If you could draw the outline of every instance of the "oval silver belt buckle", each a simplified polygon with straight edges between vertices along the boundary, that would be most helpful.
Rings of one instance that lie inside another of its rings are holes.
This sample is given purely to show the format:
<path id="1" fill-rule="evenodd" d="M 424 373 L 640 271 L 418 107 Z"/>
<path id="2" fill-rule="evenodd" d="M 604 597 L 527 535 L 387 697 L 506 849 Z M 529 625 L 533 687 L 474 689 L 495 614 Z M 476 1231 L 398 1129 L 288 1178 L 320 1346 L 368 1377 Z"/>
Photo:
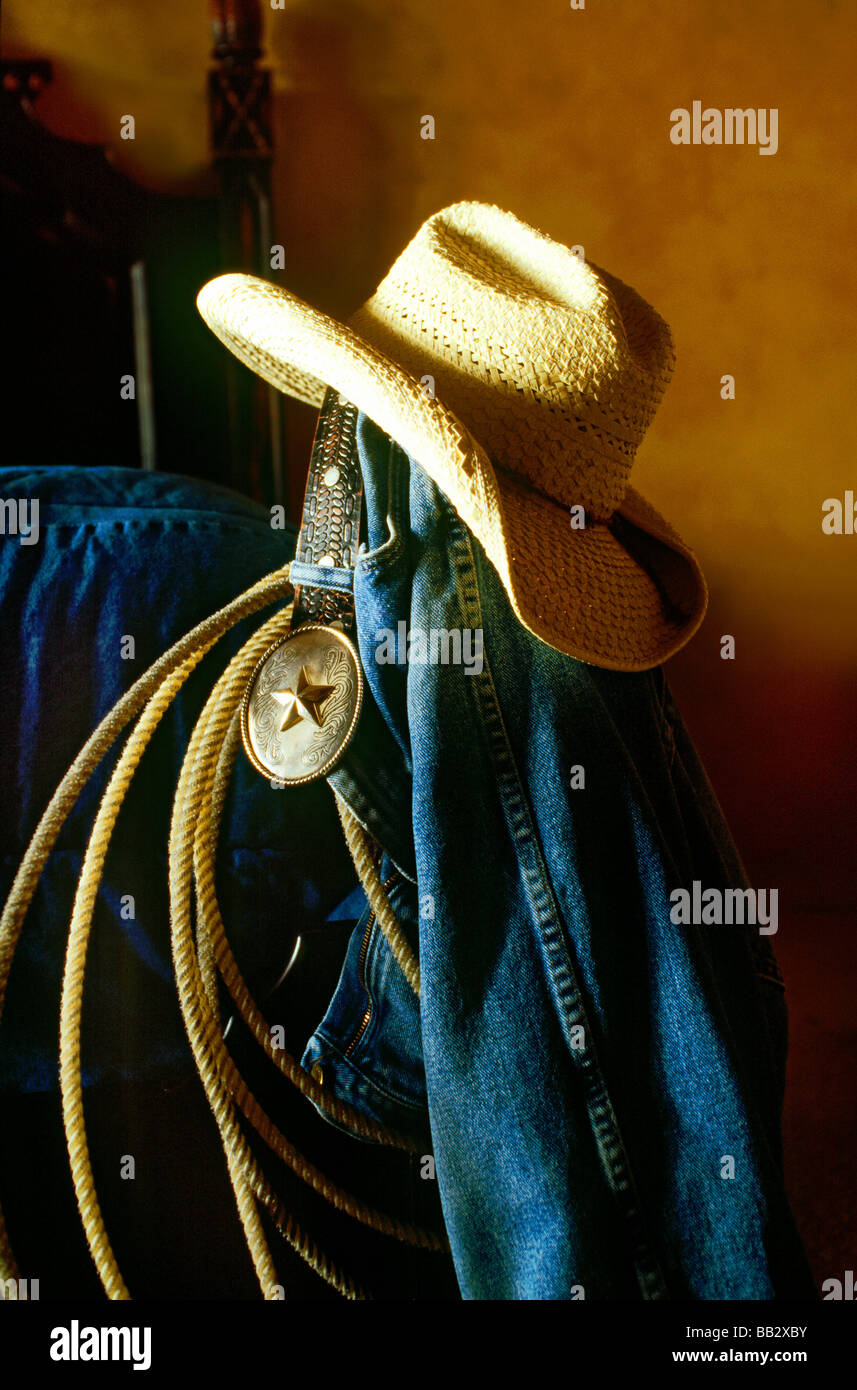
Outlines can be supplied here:
<path id="1" fill-rule="evenodd" d="M 296 786 L 328 775 L 347 746 L 358 723 L 363 691 L 363 677 L 357 652 L 349 638 L 338 628 L 307 622 L 276 641 L 257 663 L 242 700 L 240 723 L 243 744 L 250 762 L 263 776 L 284 786 Z"/>

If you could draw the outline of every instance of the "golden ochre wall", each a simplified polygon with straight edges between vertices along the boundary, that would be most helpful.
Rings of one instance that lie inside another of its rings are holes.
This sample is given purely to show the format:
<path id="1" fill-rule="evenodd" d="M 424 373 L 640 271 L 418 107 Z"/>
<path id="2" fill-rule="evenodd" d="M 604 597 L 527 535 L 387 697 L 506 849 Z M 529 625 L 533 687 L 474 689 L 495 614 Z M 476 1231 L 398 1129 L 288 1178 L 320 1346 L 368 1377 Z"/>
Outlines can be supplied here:
<path id="1" fill-rule="evenodd" d="M 588 0 L 582 11 L 561 0 L 346 0 L 326 3 L 285 2 L 284 10 L 266 8 L 267 58 L 276 72 L 278 234 L 288 249 L 287 282 L 333 311 L 346 313 L 362 299 L 424 216 L 459 197 L 496 201 L 562 241 L 584 244 L 587 255 L 639 289 L 669 319 L 678 346 L 677 374 L 638 461 L 635 480 L 699 551 L 713 588 L 714 644 L 723 630 L 769 637 L 801 659 L 857 663 L 857 536 L 822 534 L 822 501 L 855 488 L 855 129 L 851 101 L 857 19 L 853 6 L 830 0 L 764 0 L 716 5 L 709 0 Z M 210 46 L 207 4 L 153 0 L 7 0 L 3 12 L 5 52 L 53 58 L 57 79 L 38 107 L 48 124 L 68 135 L 114 142 L 117 161 L 144 182 L 170 190 L 197 187 L 207 165 L 205 79 Z M 778 108 L 778 151 L 765 157 L 756 147 L 676 146 L 669 141 L 670 111 L 698 100 L 710 107 Z M 135 142 L 118 141 L 119 117 L 135 115 Z M 720 378 L 735 375 L 735 401 L 721 400 Z M 434 116 L 435 140 L 420 139 L 420 117 Z"/>

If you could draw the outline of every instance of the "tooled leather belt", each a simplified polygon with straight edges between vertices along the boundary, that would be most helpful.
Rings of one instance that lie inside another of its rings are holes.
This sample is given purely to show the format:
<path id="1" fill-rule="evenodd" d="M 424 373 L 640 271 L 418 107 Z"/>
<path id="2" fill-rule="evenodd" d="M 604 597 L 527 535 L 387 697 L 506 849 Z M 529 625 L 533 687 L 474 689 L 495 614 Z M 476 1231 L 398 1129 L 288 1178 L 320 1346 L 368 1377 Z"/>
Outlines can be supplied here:
<path id="1" fill-rule="evenodd" d="M 353 565 L 358 543 L 362 497 L 362 479 L 355 441 L 358 408 L 329 388 L 319 416 L 310 461 L 301 528 L 290 575 L 294 588 L 294 606 L 289 632 L 266 652 L 252 673 L 241 707 L 241 734 L 246 754 L 256 769 L 279 786 L 299 785 L 327 775 L 339 760 L 356 728 L 362 700 L 363 677 L 357 652 L 349 634 L 354 632 Z"/>

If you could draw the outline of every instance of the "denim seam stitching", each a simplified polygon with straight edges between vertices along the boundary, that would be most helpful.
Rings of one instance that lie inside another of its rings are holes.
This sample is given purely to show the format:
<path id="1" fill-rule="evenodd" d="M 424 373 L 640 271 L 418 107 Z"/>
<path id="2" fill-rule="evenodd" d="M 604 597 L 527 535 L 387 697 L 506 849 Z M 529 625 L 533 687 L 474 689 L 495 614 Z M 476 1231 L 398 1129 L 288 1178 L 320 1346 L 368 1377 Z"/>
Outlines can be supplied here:
<path id="1" fill-rule="evenodd" d="M 403 468 L 395 468 L 395 451 L 397 447 L 394 441 L 390 439 L 387 466 L 387 478 L 386 521 L 388 533 L 387 539 L 378 547 L 364 555 L 357 554 L 357 564 L 364 573 L 369 573 L 382 566 L 390 565 L 399 560 L 404 552 L 403 491 L 405 478 Z"/>
<path id="2" fill-rule="evenodd" d="M 350 1057 L 346 1057 L 339 1045 L 331 1039 L 320 1024 L 307 1044 L 307 1049 L 316 1040 L 324 1050 L 317 1060 L 322 1066 L 329 1057 L 335 1057 L 338 1064 L 347 1068 L 361 1085 L 369 1088 L 378 1095 L 394 1104 L 404 1106 L 415 1113 L 425 1113 L 426 1109 L 425 1102 L 410 1100 L 382 1087 L 375 1079 L 368 1076 Z M 343 1099 L 342 1087 L 337 1087 L 337 1096 Z"/>
<path id="3" fill-rule="evenodd" d="M 572 1064 L 577 1066 L 583 1079 L 586 1103 L 605 1175 L 630 1228 L 632 1256 L 643 1298 L 656 1300 L 667 1296 L 667 1287 L 657 1258 L 645 1235 L 643 1214 L 618 1122 L 594 1048 L 594 1032 L 589 1025 L 580 987 L 559 923 L 561 916 L 550 885 L 540 846 L 522 791 L 488 660 L 483 658 L 483 671 L 471 682 L 493 761 L 497 769 L 499 789 L 510 835 L 520 857 L 522 879 L 531 905 L 530 916 L 543 953 L 562 1031 L 568 1041 L 568 1028 L 582 1023 L 589 1043 L 582 1055 L 569 1047 Z M 475 560 L 469 537 L 455 516 L 450 526 L 449 555 L 460 581 L 461 598 L 482 625 Z M 523 862 L 525 853 L 531 864 Z"/>

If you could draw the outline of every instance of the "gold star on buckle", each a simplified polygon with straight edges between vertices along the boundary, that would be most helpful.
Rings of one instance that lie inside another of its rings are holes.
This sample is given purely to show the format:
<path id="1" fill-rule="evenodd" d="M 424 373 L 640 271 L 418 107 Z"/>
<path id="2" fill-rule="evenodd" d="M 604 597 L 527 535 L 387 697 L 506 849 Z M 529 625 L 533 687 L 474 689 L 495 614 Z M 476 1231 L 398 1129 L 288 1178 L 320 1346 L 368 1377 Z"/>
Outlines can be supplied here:
<path id="1" fill-rule="evenodd" d="M 284 707 L 285 713 L 279 732 L 285 732 L 305 718 L 322 727 L 320 708 L 334 691 L 336 686 L 320 684 L 314 684 L 305 666 L 302 665 L 296 691 L 288 689 L 271 692 L 274 699 Z"/>

